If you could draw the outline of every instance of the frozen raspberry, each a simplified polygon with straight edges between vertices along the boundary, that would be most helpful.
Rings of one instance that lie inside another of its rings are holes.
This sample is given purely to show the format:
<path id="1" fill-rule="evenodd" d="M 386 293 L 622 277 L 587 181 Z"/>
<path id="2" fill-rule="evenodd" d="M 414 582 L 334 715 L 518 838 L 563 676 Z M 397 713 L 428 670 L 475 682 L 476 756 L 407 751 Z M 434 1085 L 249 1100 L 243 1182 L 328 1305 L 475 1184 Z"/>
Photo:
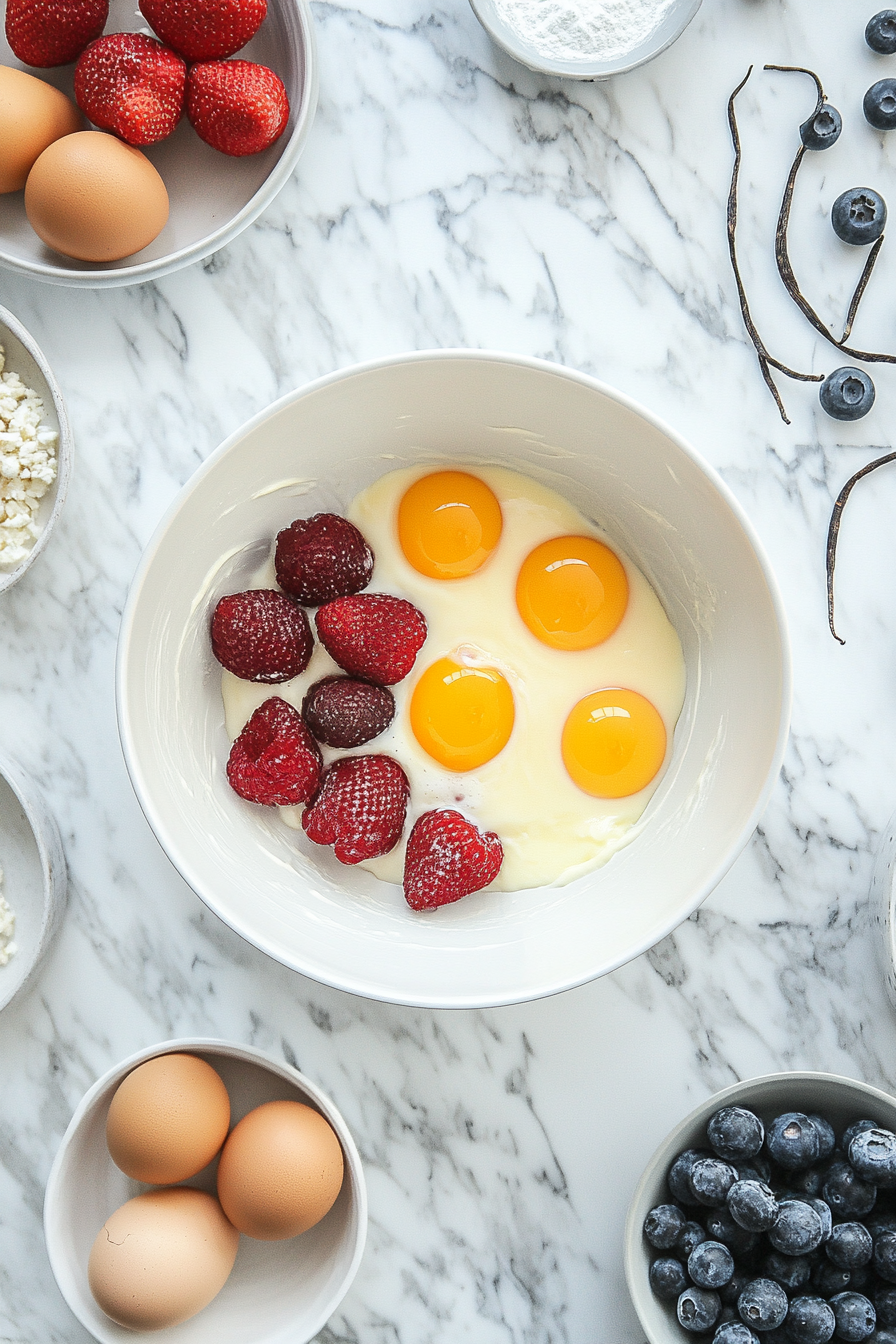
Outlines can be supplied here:
<path id="1" fill-rule="evenodd" d="M 336 663 L 351 675 L 386 685 L 397 684 L 409 673 L 426 638 L 427 628 L 423 614 L 409 602 L 387 594 L 360 594 L 337 599 L 320 608 L 315 617 L 319 638 Z"/>
<path id="2" fill-rule="evenodd" d="M 227 764 L 227 776 L 232 788 L 242 797 L 249 801 L 266 805 L 286 806 L 307 802 L 318 788 L 322 769 L 322 761 L 319 749 L 297 710 L 277 696 L 268 699 L 254 712 L 233 744 Z"/>
<path id="3" fill-rule="evenodd" d="M 453 902 L 486 886 L 497 877 L 503 861 L 503 848 L 497 835 L 492 832 L 483 832 L 453 809 L 441 809 L 422 814 L 415 823 L 408 841 L 404 873 L 404 891 L 407 902 L 415 910 L 431 909 Z"/>
<path id="4" fill-rule="evenodd" d="M 338 515 L 323 513 L 304 519 L 298 519 L 278 534 L 275 557 L 277 579 L 283 589 L 305 605 L 318 606 L 337 598 L 358 593 L 370 583 L 375 557 L 361 533 L 353 524 Z"/>
<path id="5" fill-rule="evenodd" d="M 226 669 L 242 679 L 265 683 L 277 683 L 291 680 L 305 669 L 311 656 L 313 640 L 307 615 L 295 602 L 272 589 L 257 589 L 222 597 L 216 606 L 211 623 L 212 648 L 216 658 Z"/>
<path id="6" fill-rule="evenodd" d="M 329 676 L 313 684 L 303 699 L 302 710 L 303 718 L 317 740 L 331 747 L 345 749 L 363 745 L 382 733 L 391 723 L 395 713 L 394 696 L 384 687 L 349 677 Z"/>
<path id="7" fill-rule="evenodd" d="M 302 815 L 302 824 L 309 838 L 317 844 L 333 846 L 336 857 L 344 864 L 353 864 L 388 853 L 399 840 L 403 828 L 409 794 L 408 781 L 400 765 L 389 757 L 373 755 L 340 759 L 327 770 L 320 791 Z"/>

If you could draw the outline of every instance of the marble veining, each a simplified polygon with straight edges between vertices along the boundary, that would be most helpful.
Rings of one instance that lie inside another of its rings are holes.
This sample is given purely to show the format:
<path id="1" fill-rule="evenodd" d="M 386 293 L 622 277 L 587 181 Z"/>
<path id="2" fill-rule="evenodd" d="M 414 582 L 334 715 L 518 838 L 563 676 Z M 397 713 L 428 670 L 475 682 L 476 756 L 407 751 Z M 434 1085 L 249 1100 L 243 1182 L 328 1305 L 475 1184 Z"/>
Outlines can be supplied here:
<path id="1" fill-rule="evenodd" d="M 358 1281 L 319 1338 L 327 1344 L 558 1344 L 643 1342 L 622 1278 L 621 1232 L 630 1193 L 653 1146 L 694 1102 L 735 1079 L 781 1068 L 819 1067 L 896 1088 L 896 1034 L 867 898 L 875 847 L 896 801 L 896 602 L 893 591 L 896 472 L 883 470 L 856 489 L 842 528 L 837 598 L 843 649 L 827 633 L 822 552 L 832 500 L 853 470 L 891 446 L 896 370 L 876 369 L 877 405 L 867 420 L 843 426 L 822 415 L 814 386 L 779 381 L 793 424 L 781 424 L 743 330 L 727 256 L 724 215 L 732 156 L 725 101 L 752 62 L 755 72 L 737 103 L 745 148 L 738 241 L 753 314 L 771 350 L 800 369 L 828 371 L 845 361 L 801 318 L 778 282 L 771 249 L 780 192 L 814 93 L 805 78 L 762 72 L 764 61 L 816 67 L 845 122 L 840 143 L 803 164 L 794 206 L 791 249 L 798 276 L 824 316 L 839 322 L 863 259 L 834 239 L 827 212 L 846 186 L 875 185 L 895 205 L 896 140 L 869 130 L 860 116 L 863 90 L 896 66 L 864 48 L 861 31 L 872 10 L 831 0 L 707 0 L 680 41 L 649 66 L 605 84 L 566 83 L 527 72 L 491 45 L 465 0 L 314 0 L 321 59 L 321 106 L 301 164 L 280 197 L 247 232 L 212 259 L 153 285 L 97 292 L 55 289 L 0 271 L 0 298 L 32 331 L 53 364 L 68 401 L 78 445 L 74 484 L 55 538 L 40 562 L 0 602 L 1 743 L 40 781 L 62 826 L 73 889 L 62 931 L 31 994 L 0 1014 L 0 1341 L 4 1344 L 81 1344 L 88 1339 L 58 1295 L 43 1248 L 40 1202 L 54 1150 L 81 1095 L 112 1063 L 139 1047 L 177 1035 L 212 1034 L 257 1045 L 297 1064 L 333 1096 L 357 1138 L 370 1180 L 371 1233 Z M 702 909 L 655 949 L 603 980 L 549 1001 L 475 1014 L 414 1011 L 355 999 L 297 977 L 242 942 L 202 906 L 169 865 L 142 817 L 122 763 L 112 705 L 115 638 L 129 583 L 143 547 L 180 486 L 222 438 L 281 393 L 358 359 L 447 345 L 504 348 L 583 368 L 640 400 L 678 429 L 720 470 L 767 546 L 788 609 L 795 659 L 794 729 L 782 775 L 754 840 Z M 886 244 L 856 327 L 856 343 L 896 349 L 892 304 L 896 257 Z"/>

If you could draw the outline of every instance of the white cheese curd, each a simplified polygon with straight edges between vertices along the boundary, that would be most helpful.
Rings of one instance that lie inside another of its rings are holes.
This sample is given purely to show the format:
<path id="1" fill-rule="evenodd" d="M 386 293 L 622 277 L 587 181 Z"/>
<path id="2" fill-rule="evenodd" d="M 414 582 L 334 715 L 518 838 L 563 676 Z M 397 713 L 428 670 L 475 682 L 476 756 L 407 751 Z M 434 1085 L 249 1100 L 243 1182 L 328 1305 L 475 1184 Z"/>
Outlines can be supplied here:
<path id="1" fill-rule="evenodd" d="M 583 535 L 607 542 L 606 536 L 561 495 L 503 467 L 463 467 L 483 480 L 498 497 L 504 527 L 496 551 L 481 569 L 461 580 L 445 581 L 420 575 L 406 560 L 398 539 L 397 512 L 404 493 L 414 481 L 440 468 L 431 466 L 391 471 L 358 496 L 346 512 L 373 548 L 376 562 L 368 592 L 387 592 L 411 601 L 424 614 L 429 634 L 408 677 L 392 688 L 397 710 L 391 727 L 372 741 L 348 753 L 322 747 L 325 763 L 342 755 L 386 754 L 399 761 L 410 781 L 411 796 L 404 836 L 392 852 L 362 865 L 382 880 L 401 883 L 407 834 L 419 814 L 440 807 L 458 809 L 482 829 L 497 832 L 504 848 L 504 864 L 492 888 L 509 892 L 543 885 L 561 885 L 602 864 L 634 837 L 632 829 L 658 786 L 672 751 L 673 730 L 685 699 L 685 665 L 679 638 L 646 578 L 612 541 L 628 579 L 630 601 L 619 627 L 600 645 L 577 653 L 564 652 L 541 643 L 524 624 L 514 600 L 520 564 L 535 546 L 559 535 Z M 616 799 L 597 798 L 578 788 L 564 768 L 560 738 L 569 710 L 593 690 L 623 686 L 642 694 L 658 709 L 666 729 L 667 751 L 663 768 L 639 793 Z M 516 716 L 507 746 L 483 766 L 460 774 L 442 767 L 421 748 L 410 727 L 410 698 L 422 674 L 440 657 L 453 654 L 462 663 L 498 668 L 512 688 Z M 307 670 L 292 681 L 274 686 L 247 682 L 223 671 L 222 690 L 228 735 L 234 740 L 256 708 L 274 694 L 300 709 L 305 691 L 320 678 L 341 671 L 318 642 Z M 252 587 L 276 587 L 272 561 L 255 575 Z M 287 824 L 301 827 L 301 807 L 280 809 Z"/>
<path id="2" fill-rule="evenodd" d="M 16 916 L 5 899 L 0 893 L 0 968 L 6 966 L 11 957 L 15 955 L 18 949 L 13 939 L 15 931 Z M 2 887 L 3 877 L 3 872 L 0 868 L 0 887 Z"/>
<path id="3" fill-rule="evenodd" d="M 37 393 L 25 385 L 17 373 L 5 370 L 5 352 L 0 344 L 0 568 L 11 568 L 21 563 L 27 556 L 40 532 L 38 514 L 41 501 L 56 479 L 58 433 L 43 422 L 43 402 Z"/>

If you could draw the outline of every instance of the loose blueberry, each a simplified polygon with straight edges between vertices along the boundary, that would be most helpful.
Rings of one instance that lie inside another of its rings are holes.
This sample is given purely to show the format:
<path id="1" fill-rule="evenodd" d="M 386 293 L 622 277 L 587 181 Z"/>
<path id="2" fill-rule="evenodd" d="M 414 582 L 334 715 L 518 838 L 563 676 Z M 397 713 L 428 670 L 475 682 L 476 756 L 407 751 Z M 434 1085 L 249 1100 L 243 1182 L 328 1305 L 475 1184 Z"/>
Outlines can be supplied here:
<path id="1" fill-rule="evenodd" d="M 878 1288 L 874 1291 L 873 1298 L 878 1322 L 885 1327 L 896 1327 L 896 1287 L 885 1286 Z"/>
<path id="2" fill-rule="evenodd" d="M 664 1257 L 654 1261 L 650 1267 L 649 1278 L 651 1289 L 657 1297 L 664 1301 L 675 1301 L 689 1284 L 683 1264 L 675 1258 Z"/>
<path id="3" fill-rule="evenodd" d="M 732 1278 L 720 1290 L 720 1298 L 724 1307 L 735 1306 L 741 1294 L 747 1285 L 757 1276 L 743 1268 L 736 1268 Z"/>
<path id="4" fill-rule="evenodd" d="M 765 1156 L 761 1153 L 756 1155 L 748 1161 L 735 1163 L 740 1180 L 758 1180 L 768 1185 L 771 1177 L 771 1165 Z"/>
<path id="5" fill-rule="evenodd" d="M 822 1244 L 826 1243 L 831 1237 L 833 1228 L 832 1217 L 831 1211 L 829 1205 L 823 1200 L 819 1198 L 809 1198 L 805 1201 L 818 1213 L 822 1226 Z"/>
<path id="6" fill-rule="evenodd" d="M 843 192 L 834 202 L 831 212 L 831 220 L 834 231 L 843 242 L 855 246 L 863 246 L 875 242 L 883 233 L 887 220 L 887 208 L 883 197 L 871 188 L 856 187 Z M 848 1149 L 848 1143 L 844 1142 L 844 1149 Z"/>
<path id="7" fill-rule="evenodd" d="M 835 1333 L 838 1339 L 844 1340 L 849 1344 L 860 1344 L 874 1331 L 876 1320 L 875 1308 L 870 1300 L 861 1294 L 852 1292 L 843 1292 L 830 1299 L 830 1305 L 835 1317 Z"/>
<path id="8" fill-rule="evenodd" d="M 800 134 L 803 145 L 811 151 L 820 151 L 828 148 L 836 142 L 842 132 L 842 117 L 838 110 L 829 103 L 825 103 L 800 126 Z"/>
<path id="9" fill-rule="evenodd" d="M 884 1233 L 874 1242 L 873 1255 L 873 1264 L 878 1276 L 890 1283 L 896 1283 L 896 1233 Z"/>
<path id="10" fill-rule="evenodd" d="M 825 1260 L 815 1266 L 812 1273 L 811 1282 L 814 1289 L 821 1295 L 829 1298 L 838 1293 L 843 1293 L 851 1284 L 851 1271 L 842 1269 Z"/>
<path id="11" fill-rule="evenodd" d="M 873 16 L 868 22 L 865 29 L 865 39 L 867 44 L 871 49 L 880 54 L 896 54 L 896 11 L 891 9 L 881 11 Z"/>
<path id="12" fill-rule="evenodd" d="M 644 1225 L 644 1234 L 649 1243 L 657 1249 L 671 1249 L 675 1244 L 685 1225 L 686 1220 L 680 1209 L 673 1205 L 660 1205 L 651 1210 L 646 1217 Z"/>
<path id="13" fill-rule="evenodd" d="M 812 1165 L 817 1161 L 819 1152 L 819 1139 L 817 1131 L 807 1116 L 801 1113 L 786 1113 L 775 1118 L 769 1128 L 766 1141 L 768 1150 L 774 1160 L 787 1171 L 795 1171 Z"/>
<path id="14" fill-rule="evenodd" d="M 686 1260 L 695 1247 L 707 1239 L 707 1234 L 704 1228 L 698 1223 L 694 1221 L 688 1221 L 684 1226 L 676 1242 L 676 1249 Z"/>
<path id="15" fill-rule="evenodd" d="M 827 1120 L 816 1114 L 811 1114 L 809 1118 L 819 1135 L 819 1161 L 826 1161 L 833 1153 L 836 1146 L 835 1130 Z"/>
<path id="16" fill-rule="evenodd" d="M 850 1291 L 858 1292 L 870 1297 L 874 1289 L 880 1281 L 871 1263 L 850 1270 L 850 1282 L 849 1287 Z"/>
<path id="17" fill-rule="evenodd" d="M 702 1158 L 693 1164 L 690 1175 L 692 1189 L 694 1196 L 701 1205 L 712 1207 L 719 1207 L 725 1204 L 728 1191 L 738 1178 L 736 1168 L 717 1158 Z"/>
<path id="18" fill-rule="evenodd" d="M 715 1153 L 725 1161 L 736 1162 L 752 1158 L 760 1151 L 764 1138 L 764 1127 L 759 1117 L 749 1110 L 739 1107 L 726 1107 L 715 1113 L 707 1123 L 707 1138 Z"/>
<path id="19" fill-rule="evenodd" d="M 823 1197 L 836 1217 L 848 1220 L 859 1218 L 870 1212 L 874 1205 L 877 1193 L 876 1188 L 862 1180 L 848 1162 L 838 1161 L 831 1164 L 823 1189 Z"/>
<path id="20" fill-rule="evenodd" d="M 889 130 L 896 127 L 896 80 L 888 78 L 877 82 L 868 89 L 863 100 L 863 109 L 865 117 L 869 124 L 878 130 Z"/>
<path id="21" fill-rule="evenodd" d="M 820 1195 L 824 1180 L 825 1172 L 820 1166 L 814 1166 L 801 1171 L 788 1174 L 788 1185 L 790 1190 L 800 1197 L 813 1198 Z"/>
<path id="22" fill-rule="evenodd" d="M 849 1146 L 854 1138 L 859 1134 L 868 1130 L 879 1127 L 878 1122 L 867 1118 L 864 1118 L 853 1122 L 845 1129 L 841 1139 L 840 1146 L 844 1153 L 848 1153 Z"/>
<path id="23" fill-rule="evenodd" d="M 875 1128 L 864 1131 L 853 1138 L 849 1146 L 848 1155 L 851 1164 L 862 1178 L 879 1188 L 891 1188 L 896 1185 L 896 1134 L 881 1128 Z"/>
<path id="24" fill-rule="evenodd" d="M 722 1307 L 717 1293 L 697 1287 L 689 1287 L 682 1292 L 677 1302 L 677 1314 L 679 1322 L 684 1329 L 692 1333 L 702 1333 L 708 1331 L 715 1323 Z"/>
<path id="25" fill-rule="evenodd" d="M 761 1261 L 761 1270 L 764 1277 L 770 1278 L 781 1285 L 789 1295 L 807 1286 L 810 1281 L 812 1268 L 811 1262 L 808 1256 L 791 1256 L 776 1252 L 771 1252 Z"/>
<path id="26" fill-rule="evenodd" d="M 787 1334 L 794 1344 L 827 1344 L 834 1332 L 836 1323 L 834 1313 L 830 1306 L 819 1297 L 805 1296 L 791 1301 L 787 1319 Z"/>
<path id="27" fill-rule="evenodd" d="M 720 1242 L 706 1240 L 695 1248 L 687 1261 L 687 1271 L 693 1283 L 700 1287 L 710 1289 L 719 1289 L 729 1282 L 734 1272 L 734 1260 L 729 1249 Z"/>
<path id="28" fill-rule="evenodd" d="M 693 1149 L 684 1151 L 675 1159 L 668 1173 L 667 1181 L 671 1195 L 678 1203 L 692 1206 L 698 1203 L 691 1188 L 690 1175 L 693 1166 L 698 1160 L 711 1156 L 706 1150 L 699 1150 Z"/>
<path id="29" fill-rule="evenodd" d="M 755 1332 L 740 1321 L 731 1321 L 721 1324 L 717 1329 L 712 1340 L 712 1344 L 759 1344 L 759 1339 Z"/>
<path id="30" fill-rule="evenodd" d="M 887 1232 L 896 1232 L 896 1214 L 884 1210 L 876 1211 L 864 1220 L 864 1224 L 874 1239 Z"/>
<path id="31" fill-rule="evenodd" d="M 822 1238 L 822 1225 L 818 1213 L 809 1205 L 801 1201 L 787 1200 L 779 1204 L 775 1222 L 768 1234 L 768 1238 L 773 1247 L 786 1255 L 805 1255 L 821 1244 Z"/>
<path id="32" fill-rule="evenodd" d="M 825 1247 L 825 1251 L 831 1262 L 841 1268 L 850 1270 L 867 1264 L 871 1260 L 873 1248 L 872 1236 L 860 1222 L 843 1222 L 834 1227 L 830 1238 Z"/>
<path id="33" fill-rule="evenodd" d="M 869 412 L 875 400 L 875 389 L 872 380 L 864 371 L 854 367 L 845 366 L 835 370 L 824 379 L 819 390 L 819 399 L 822 407 L 830 417 L 843 421 L 859 420 Z"/>
<path id="34" fill-rule="evenodd" d="M 706 1228 L 710 1238 L 721 1242 L 728 1246 L 735 1258 L 742 1261 L 748 1258 L 756 1248 L 759 1240 L 758 1234 L 745 1230 L 736 1223 L 726 1207 L 708 1211 L 705 1220 Z"/>
<path id="35" fill-rule="evenodd" d="M 869 1344 L 896 1344 L 896 1330 L 888 1327 L 876 1329 L 873 1335 L 869 1339 Z"/>
<path id="36" fill-rule="evenodd" d="M 750 1282 L 742 1293 L 737 1304 L 739 1313 L 743 1322 L 757 1331 L 770 1331 L 783 1324 L 788 1311 L 788 1300 L 786 1294 L 779 1284 L 767 1278 L 757 1278 Z"/>
<path id="37" fill-rule="evenodd" d="M 751 1180 L 739 1180 L 730 1188 L 727 1198 L 727 1205 L 733 1219 L 740 1227 L 752 1232 L 765 1232 L 773 1225 L 777 1212 L 777 1200 L 769 1186 L 762 1182 Z"/>

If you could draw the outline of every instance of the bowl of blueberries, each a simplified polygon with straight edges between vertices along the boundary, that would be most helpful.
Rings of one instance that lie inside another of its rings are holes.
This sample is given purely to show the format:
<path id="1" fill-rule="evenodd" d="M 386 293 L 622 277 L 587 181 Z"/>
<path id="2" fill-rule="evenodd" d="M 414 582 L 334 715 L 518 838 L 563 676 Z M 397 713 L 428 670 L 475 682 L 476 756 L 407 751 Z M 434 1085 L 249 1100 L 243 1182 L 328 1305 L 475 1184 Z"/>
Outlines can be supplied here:
<path id="1" fill-rule="evenodd" d="M 896 1344 L 896 1099 L 870 1085 L 820 1072 L 794 1072 L 767 1076 L 735 1084 L 702 1103 L 672 1131 L 650 1160 L 631 1203 L 625 1234 L 626 1277 L 633 1302 L 650 1344 L 687 1344 L 688 1339 L 713 1344 L 863 1344 Z"/>

